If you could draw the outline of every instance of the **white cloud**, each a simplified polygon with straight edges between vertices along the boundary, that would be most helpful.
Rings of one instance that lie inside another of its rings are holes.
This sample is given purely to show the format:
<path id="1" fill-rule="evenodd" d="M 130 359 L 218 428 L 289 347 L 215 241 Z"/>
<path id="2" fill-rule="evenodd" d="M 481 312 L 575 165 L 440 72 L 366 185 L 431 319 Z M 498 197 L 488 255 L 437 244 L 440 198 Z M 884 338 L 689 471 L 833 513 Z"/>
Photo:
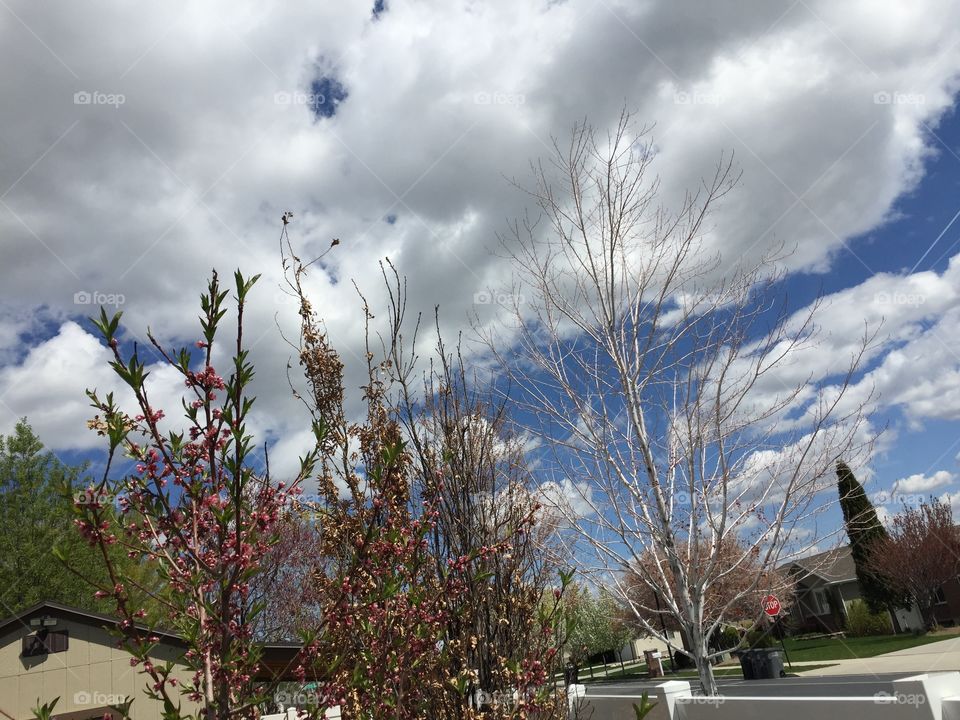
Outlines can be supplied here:
<path id="1" fill-rule="evenodd" d="M 560 482 L 548 481 L 541 483 L 538 488 L 538 493 L 545 508 L 558 519 L 562 518 L 566 522 L 573 522 L 581 518 L 588 518 L 596 514 L 596 506 L 593 496 L 593 489 L 589 483 L 583 482 L 575 482 L 565 477 Z"/>
<path id="2" fill-rule="evenodd" d="M 956 478 L 955 474 L 945 470 L 939 470 L 928 476 L 922 473 L 914 474 L 896 481 L 893 486 L 893 493 L 916 494 L 921 494 L 928 493 L 933 490 L 953 483 Z"/>
<path id="3" fill-rule="evenodd" d="M 120 407 L 131 414 L 136 412 L 132 399 L 124 391 L 125 386 L 108 364 L 111 358 L 105 345 L 74 322 L 68 321 L 61 326 L 57 334 L 31 348 L 21 362 L 0 369 L 0 427 L 9 428 L 21 417 L 27 417 L 34 429 L 49 447 L 59 449 L 78 449 L 103 446 L 103 440 L 87 428 L 84 421 L 95 414 L 85 393 L 86 389 L 97 390 L 102 400 L 108 392 L 115 392 Z M 182 378 L 169 368 L 153 363 L 147 366 L 146 388 L 156 407 L 178 409 L 183 386 Z"/>
<path id="4" fill-rule="evenodd" d="M 956 491 L 954 492 L 947 492 L 942 494 L 939 499 L 950 506 L 952 510 L 955 519 L 960 517 L 960 491 Z"/>
<path id="5" fill-rule="evenodd" d="M 547 154 L 549 142 L 585 115 L 603 129 L 626 103 L 652 123 L 663 197 L 669 202 L 708 171 L 722 150 L 735 151 L 744 171 L 742 186 L 721 207 L 707 239 L 732 263 L 781 244 L 797 248 L 790 267 L 825 270 L 845 239 L 883 223 L 895 198 L 914 187 L 931 149 L 926 132 L 950 105 L 960 62 L 960 8 L 944 0 L 899 4 L 879 12 L 868 2 L 749 3 L 721 9 L 691 2 L 450 3 L 395 3 L 374 23 L 369 4 L 211 2 L 198 7 L 134 6 L 114 0 L 51 8 L 20 0 L 9 5 L 20 20 L 0 26 L 0 56 L 19 71 L 0 77 L 2 138 L 0 142 L 0 267 L 7 268 L 0 317 L 23 317 L 45 304 L 62 325 L 57 336 L 26 354 L 16 347 L 24 327 L 0 323 L 0 395 L 8 406 L 1 421 L 26 413 L 52 447 L 85 446 L 83 385 L 104 384 L 104 354 L 66 317 L 88 312 L 72 303 L 77 291 L 124 294 L 125 323 L 139 334 L 149 325 L 159 338 L 196 339 L 196 298 L 211 267 L 265 273 L 249 315 L 248 333 L 257 367 L 258 425 L 294 439 L 303 429 L 303 415 L 290 401 L 284 371 L 289 352 L 273 322 L 294 330 L 294 309 L 278 293 L 277 231 L 282 210 L 295 211 L 294 237 L 307 257 L 341 237 L 326 274 L 315 272 L 309 286 L 348 367 L 347 388 L 360 385 L 362 318 L 350 279 L 355 278 L 379 310 L 377 260 L 389 254 L 409 280 L 411 313 L 440 304 L 448 338 L 473 309 L 492 316 L 497 306 L 474 306 L 474 293 L 502 283 L 509 271 L 491 249 L 506 220 L 523 214 L 526 200 L 503 177 L 524 177 L 529 159 Z M 918 418 L 960 412 L 959 382 L 948 371 L 922 384 L 901 384 L 897 370 L 909 357 L 883 362 L 893 399 Z M 276 103 L 277 93 L 310 92 L 310 79 L 322 72 L 335 74 L 350 93 L 334 117 L 316 123 L 304 105 Z M 943 369 L 948 359 L 922 331 L 913 308 L 893 308 L 902 315 L 899 352 L 934 352 L 915 360 Z M 123 94 L 122 105 L 73 104 L 77 92 Z M 835 349 L 858 320 L 856 313 L 835 319 Z M 898 93 L 915 101 L 874 102 L 876 93 Z M 960 315 L 946 311 L 943 332 L 960 325 Z M 850 301 L 869 310 L 870 286 Z"/>

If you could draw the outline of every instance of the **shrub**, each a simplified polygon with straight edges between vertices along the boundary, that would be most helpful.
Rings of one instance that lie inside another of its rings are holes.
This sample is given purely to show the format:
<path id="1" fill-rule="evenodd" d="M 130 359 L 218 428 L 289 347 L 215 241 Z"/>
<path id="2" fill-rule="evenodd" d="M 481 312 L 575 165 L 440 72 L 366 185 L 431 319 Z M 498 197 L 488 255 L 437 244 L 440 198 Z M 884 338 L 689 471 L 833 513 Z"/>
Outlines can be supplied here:
<path id="1" fill-rule="evenodd" d="M 863 600 L 857 599 L 849 604 L 847 610 L 847 631 L 851 636 L 858 637 L 889 634 L 892 630 L 888 614 L 884 612 L 874 614 Z"/>
<path id="2" fill-rule="evenodd" d="M 710 648 L 713 651 L 729 650 L 737 647 L 740 643 L 741 635 L 737 628 L 732 626 L 725 626 L 723 629 L 717 632 L 711 637 Z"/>
<path id="3" fill-rule="evenodd" d="M 778 643 L 776 639 L 770 632 L 766 632 L 758 627 L 747 632 L 745 645 L 746 649 L 759 649 L 776 647 Z"/>

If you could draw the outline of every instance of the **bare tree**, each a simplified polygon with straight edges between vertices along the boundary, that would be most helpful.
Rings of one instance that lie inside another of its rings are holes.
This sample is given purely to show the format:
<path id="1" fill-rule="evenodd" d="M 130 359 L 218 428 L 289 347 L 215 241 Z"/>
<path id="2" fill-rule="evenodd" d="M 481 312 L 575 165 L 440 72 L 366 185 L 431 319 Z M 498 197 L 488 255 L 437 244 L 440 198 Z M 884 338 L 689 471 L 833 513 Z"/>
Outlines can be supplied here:
<path id="1" fill-rule="evenodd" d="M 517 221 L 502 243 L 516 270 L 510 329 L 505 333 L 481 331 L 512 383 L 511 398 L 527 429 L 543 438 L 551 451 L 542 459 L 556 484 L 577 493 L 564 508 L 591 552 L 589 563 L 601 582 L 628 603 L 645 631 L 664 640 L 661 623 L 650 622 L 651 613 L 668 613 L 683 630 L 705 694 L 717 694 L 708 642 L 730 612 L 763 586 L 782 554 L 793 552 L 828 501 L 824 495 L 837 457 L 866 448 L 865 398 L 852 399 L 847 391 L 870 339 L 866 334 L 852 356 L 837 358 L 828 383 L 813 381 L 802 363 L 815 349 L 814 311 L 794 316 L 772 300 L 779 279 L 777 256 L 765 256 L 758 263 L 728 262 L 710 247 L 707 220 L 713 206 L 736 184 L 731 161 L 721 159 L 714 173 L 672 213 L 658 205 L 658 182 L 647 177 L 656 152 L 625 111 L 615 129 L 603 139 L 586 123 L 576 125 L 568 148 L 555 143 L 552 162 L 534 165 L 535 186 L 527 191 L 541 211 L 540 219 Z M 639 580 L 663 606 L 652 608 L 634 588 Z M 750 577 L 732 592 L 718 595 L 738 573 Z"/>
<path id="2" fill-rule="evenodd" d="M 915 508 L 904 507 L 903 511 L 894 516 L 889 536 L 880 538 L 871 549 L 867 562 L 869 569 L 890 585 L 892 589 L 915 602 L 927 626 L 934 627 L 937 623 L 932 610 L 942 586 L 960 576 L 960 534 L 954 524 L 952 507 L 936 498 Z"/>

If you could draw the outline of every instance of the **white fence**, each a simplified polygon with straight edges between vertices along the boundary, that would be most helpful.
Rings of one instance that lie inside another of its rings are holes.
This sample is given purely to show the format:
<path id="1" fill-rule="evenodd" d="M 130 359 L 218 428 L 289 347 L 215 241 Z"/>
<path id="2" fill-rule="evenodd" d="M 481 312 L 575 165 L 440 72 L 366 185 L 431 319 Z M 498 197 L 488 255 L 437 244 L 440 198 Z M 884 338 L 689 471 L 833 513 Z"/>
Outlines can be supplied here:
<path id="1" fill-rule="evenodd" d="M 848 720 L 960 720 L 960 673 L 951 672 L 919 675 L 893 681 L 891 693 L 881 692 L 874 695 L 862 697 L 697 697 L 692 695 L 689 682 L 669 681 L 658 686 L 656 693 L 659 706 L 655 710 L 655 717 L 673 720 L 799 720 L 842 718 Z"/>

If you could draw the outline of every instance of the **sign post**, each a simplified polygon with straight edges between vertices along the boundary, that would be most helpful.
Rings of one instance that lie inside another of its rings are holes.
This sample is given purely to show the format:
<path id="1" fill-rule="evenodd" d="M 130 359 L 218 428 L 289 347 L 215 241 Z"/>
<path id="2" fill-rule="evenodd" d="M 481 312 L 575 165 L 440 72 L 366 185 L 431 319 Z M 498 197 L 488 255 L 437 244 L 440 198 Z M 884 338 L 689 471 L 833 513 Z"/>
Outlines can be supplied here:
<path id="1" fill-rule="evenodd" d="M 772 594 L 768 594 L 762 598 L 761 605 L 764 612 L 771 620 L 775 625 L 778 623 L 782 608 L 781 604 L 778 598 Z M 792 668 L 792 663 L 791 663 L 784 644 L 783 637 L 782 624 L 778 629 L 780 630 L 779 635 L 780 644 L 788 665 Z"/>

